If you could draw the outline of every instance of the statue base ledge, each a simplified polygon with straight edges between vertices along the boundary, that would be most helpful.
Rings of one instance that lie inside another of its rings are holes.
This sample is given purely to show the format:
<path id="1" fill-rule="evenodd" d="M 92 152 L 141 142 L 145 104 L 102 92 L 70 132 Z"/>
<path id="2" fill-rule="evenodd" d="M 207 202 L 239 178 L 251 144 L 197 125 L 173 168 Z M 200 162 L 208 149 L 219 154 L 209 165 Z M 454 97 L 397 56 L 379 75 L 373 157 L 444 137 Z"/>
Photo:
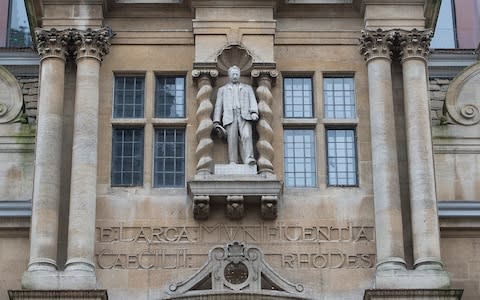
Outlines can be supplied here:
<path id="1" fill-rule="evenodd" d="M 226 215 L 231 219 L 241 219 L 244 215 L 244 202 L 246 197 L 253 201 L 257 201 L 260 203 L 261 215 L 263 219 L 270 220 L 277 218 L 277 211 L 278 203 L 282 190 L 282 183 L 272 174 L 263 175 L 263 174 L 240 175 L 224 174 L 204 174 L 202 175 L 196 175 L 193 180 L 188 182 L 188 190 L 193 202 L 193 212 L 195 219 L 207 219 L 210 211 L 211 197 L 222 200 L 226 207 Z"/>
<path id="2" fill-rule="evenodd" d="M 363 300 L 411 300 L 417 299 L 428 300 L 460 300 L 463 294 L 463 290 L 455 289 L 370 289 L 365 291 Z"/>
<path id="3" fill-rule="evenodd" d="M 448 289 L 450 286 L 450 279 L 448 273 L 443 270 L 385 270 L 381 271 L 377 270 L 375 278 L 375 288 L 380 289 Z"/>
<path id="4" fill-rule="evenodd" d="M 64 300 L 79 299 L 104 300 L 108 300 L 107 290 L 99 290 L 93 289 L 91 290 L 9 290 L 8 293 L 11 300 L 29 299 L 33 299 L 48 300 L 55 299 Z"/>

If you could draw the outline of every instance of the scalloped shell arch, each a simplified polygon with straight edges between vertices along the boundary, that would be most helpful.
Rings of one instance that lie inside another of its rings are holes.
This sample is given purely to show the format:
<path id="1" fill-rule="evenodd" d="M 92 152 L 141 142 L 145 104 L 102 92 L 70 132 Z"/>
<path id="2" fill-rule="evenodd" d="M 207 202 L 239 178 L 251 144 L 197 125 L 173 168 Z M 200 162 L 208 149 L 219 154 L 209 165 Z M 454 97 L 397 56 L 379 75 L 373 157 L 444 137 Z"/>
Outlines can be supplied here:
<path id="1" fill-rule="evenodd" d="M 247 49 L 237 45 L 231 45 L 224 48 L 217 57 L 217 68 L 222 74 L 226 74 L 231 66 L 235 65 L 239 67 L 242 74 L 246 73 L 251 69 L 253 62 L 253 57 Z"/>

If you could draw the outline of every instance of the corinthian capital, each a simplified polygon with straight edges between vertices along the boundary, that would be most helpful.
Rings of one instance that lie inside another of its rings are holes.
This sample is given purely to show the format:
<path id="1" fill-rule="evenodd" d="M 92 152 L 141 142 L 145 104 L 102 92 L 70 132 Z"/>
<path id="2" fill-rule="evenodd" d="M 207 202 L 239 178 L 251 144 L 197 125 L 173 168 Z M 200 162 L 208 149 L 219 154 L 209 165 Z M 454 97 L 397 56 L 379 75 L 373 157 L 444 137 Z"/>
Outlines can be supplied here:
<path id="1" fill-rule="evenodd" d="M 360 52 L 364 57 L 367 62 L 372 59 L 377 58 L 384 58 L 391 59 L 392 55 L 393 45 L 395 37 L 395 32 L 391 30 L 385 31 L 380 28 L 376 30 L 362 30 L 362 35 L 360 39 Z"/>
<path id="2" fill-rule="evenodd" d="M 51 57 L 59 58 L 65 61 L 67 54 L 67 50 L 68 44 L 70 37 L 70 30 L 58 30 L 54 28 L 49 30 L 40 28 L 35 30 L 36 43 L 39 55 L 42 60 L 46 58 Z"/>
<path id="3" fill-rule="evenodd" d="M 110 27 L 104 27 L 96 30 L 89 28 L 86 30 L 72 30 L 72 37 L 73 43 L 75 47 L 74 54 L 77 60 L 81 58 L 88 57 L 94 58 L 102 61 L 104 55 L 108 54 L 110 43 L 111 38 L 114 37 Z"/>
<path id="4" fill-rule="evenodd" d="M 420 58 L 426 60 L 429 53 L 429 47 L 431 39 L 433 35 L 431 30 L 420 30 L 414 29 L 410 31 L 402 30 L 398 30 L 398 35 L 400 50 L 400 55 L 402 60 L 413 58 Z"/>

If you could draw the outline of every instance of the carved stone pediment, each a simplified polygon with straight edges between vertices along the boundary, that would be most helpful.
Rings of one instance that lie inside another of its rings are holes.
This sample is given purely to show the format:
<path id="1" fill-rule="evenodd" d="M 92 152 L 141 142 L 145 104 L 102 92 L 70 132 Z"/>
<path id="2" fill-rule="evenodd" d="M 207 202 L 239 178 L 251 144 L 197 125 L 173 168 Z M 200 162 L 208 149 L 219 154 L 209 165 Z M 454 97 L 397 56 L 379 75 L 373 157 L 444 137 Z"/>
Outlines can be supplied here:
<path id="1" fill-rule="evenodd" d="M 217 246 L 211 249 L 206 264 L 202 267 L 191 277 L 184 281 L 176 283 L 170 285 L 167 292 L 172 298 L 189 296 L 213 294 L 242 293 L 273 296 L 277 299 L 288 298 L 298 298 L 302 299 L 304 288 L 302 284 L 294 284 L 285 279 L 277 273 L 265 262 L 263 254 L 259 248 L 236 241 L 224 246 Z"/>
<path id="2" fill-rule="evenodd" d="M 0 123 L 4 123 L 13 122 L 20 113 L 23 105 L 23 96 L 20 88 L 15 77 L 6 69 L 0 66 Z"/>

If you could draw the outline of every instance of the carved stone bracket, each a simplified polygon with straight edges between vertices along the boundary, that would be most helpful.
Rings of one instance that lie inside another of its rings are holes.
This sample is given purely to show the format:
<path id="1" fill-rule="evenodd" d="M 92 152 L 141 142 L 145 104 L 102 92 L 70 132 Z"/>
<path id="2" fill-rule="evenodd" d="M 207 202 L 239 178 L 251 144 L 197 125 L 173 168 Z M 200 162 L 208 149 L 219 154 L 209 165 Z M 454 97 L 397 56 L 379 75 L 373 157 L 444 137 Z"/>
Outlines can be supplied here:
<path id="1" fill-rule="evenodd" d="M 221 294 L 227 292 L 236 292 L 240 291 L 251 294 L 263 295 L 272 297 L 274 296 L 278 299 L 289 299 L 303 296 L 304 288 L 302 284 L 294 284 L 285 279 L 273 270 L 265 261 L 263 253 L 259 248 L 235 241 L 230 244 L 223 246 L 216 246 L 209 251 L 208 260 L 195 274 L 188 279 L 184 281 L 172 284 L 168 288 L 167 293 L 173 298 L 177 296 L 193 296 L 202 294 L 215 295 L 216 293 Z"/>
<path id="2" fill-rule="evenodd" d="M 108 54 L 110 45 L 110 40 L 113 35 L 111 30 L 108 26 L 100 29 L 94 30 L 90 28 L 83 30 L 72 30 L 72 41 L 75 46 L 75 48 L 72 54 L 78 61 L 78 59 L 90 57 L 102 61 L 104 55 Z"/>
<path id="3" fill-rule="evenodd" d="M 218 200 L 223 200 L 226 210 L 227 217 L 231 219 L 241 219 L 244 215 L 244 199 L 248 197 L 252 203 L 258 203 L 260 207 L 260 211 L 262 218 L 270 220 L 276 218 L 277 214 L 277 207 L 282 188 L 280 181 L 259 175 L 208 175 L 204 176 L 196 176 L 196 178 L 188 183 L 188 190 L 193 202 L 193 210 L 194 218 L 203 220 L 208 218 L 211 203 L 210 200 L 213 196 Z"/>
<path id="4" fill-rule="evenodd" d="M 197 145 L 195 153 L 197 159 L 196 174 L 208 174 L 212 172 L 212 166 L 213 160 L 212 155 L 213 141 L 211 137 L 211 133 L 213 126 L 211 115 L 213 110 L 213 106 L 211 100 L 211 95 L 213 90 L 212 86 L 214 81 L 218 75 L 218 71 L 215 69 L 194 69 L 192 72 L 192 76 L 197 85 L 198 89 L 196 97 L 198 108 L 197 107 L 196 117 L 198 124 L 196 135 Z"/>
<path id="5" fill-rule="evenodd" d="M 393 52 L 393 44 L 395 37 L 395 31 L 391 30 L 385 31 L 380 28 L 374 31 L 372 30 L 362 30 L 362 35 L 360 39 L 360 52 L 364 57 L 367 62 L 372 59 L 377 58 L 384 58 L 391 59 Z"/>
<path id="6" fill-rule="evenodd" d="M 273 96 L 271 90 L 278 76 L 278 71 L 274 69 L 254 69 L 251 73 L 252 78 L 256 82 L 257 86 L 256 92 L 258 100 L 259 119 L 256 127 L 259 137 L 256 145 L 259 156 L 257 163 L 259 174 L 265 175 L 274 174 L 273 166 L 274 150 L 272 145 L 274 133 L 272 127 L 273 113 L 271 107 L 273 100 Z"/>

